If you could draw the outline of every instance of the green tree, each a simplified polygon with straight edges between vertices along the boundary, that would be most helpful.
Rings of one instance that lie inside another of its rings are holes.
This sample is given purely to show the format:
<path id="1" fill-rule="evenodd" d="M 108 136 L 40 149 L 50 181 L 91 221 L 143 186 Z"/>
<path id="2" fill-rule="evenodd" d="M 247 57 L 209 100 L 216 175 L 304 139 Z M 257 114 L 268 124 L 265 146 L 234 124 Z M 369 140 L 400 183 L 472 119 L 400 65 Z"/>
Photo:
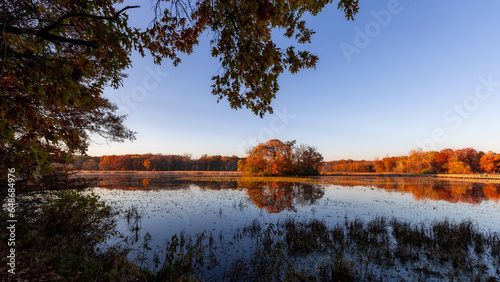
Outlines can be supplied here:
<path id="1" fill-rule="evenodd" d="M 316 15 L 332 1 L 177 1 L 159 0 L 154 3 L 156 15 L 146 29 L 142 30 L 129 26 L 126 11 L 137 6 L 117 8 L 123 0 L 49 0 L 31 1 L 2 1 L 0 17 L 0 63 L 1 67 L 0 86 L 0 167 L 5 178 L 7 168 L 12 167 L 26 176 L 34 179 L 52 172 L 51 162 L 71 162 L 71 155 L 86 152 L 92 134 L 98 134 L 111 141 L 134 140 L 134 133 L 123 126 L 124 116 L 117 116 L 115 106 L 102 96 L 105 86 L 117 88 L 121 85 L 125 69 L 131 65 L 130 54 L 135 49 L 143 55 L 149 51 L 158 65 L 164 59 L 172 60 L 175 66 L 180 62 L 179 53 L 190 54 L 202 33 L 211 32 L 212 55 L 220 60 L 221 71 L 213 77 L 212 93 L 220 99 L 226 98 L 232 108 L 247 107 L 260 116 L 272 112 L 271 102 L 278 91 L 278 76 L 287 69 L 294 74 L 301 69 L 314 67 L 319 57 L 303 50 L 298 50 L 293 46 L 282 48 L 274 44 L 275 31 L 281 31 L 286 38 L 293 38 L 300 44 L 310 42 L 313 31 L 305 26 L 304 14 Z M 358 0 L 341 0 L 338 6 L 350 21 L 358 10 Z"/>

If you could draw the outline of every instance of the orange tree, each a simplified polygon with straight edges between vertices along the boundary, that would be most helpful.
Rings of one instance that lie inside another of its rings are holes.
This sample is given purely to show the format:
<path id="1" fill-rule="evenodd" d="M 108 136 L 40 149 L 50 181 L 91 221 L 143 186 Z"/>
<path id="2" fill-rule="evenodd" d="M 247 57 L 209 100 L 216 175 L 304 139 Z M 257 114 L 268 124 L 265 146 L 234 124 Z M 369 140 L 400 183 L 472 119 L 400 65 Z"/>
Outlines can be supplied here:
<path id="1" fill-rule="evenodd" d="M 301 44 L 309 42 L 314 32 L 305 25 L 304 14 L 317 15 L 331 0 L 310 1 L 245 1 L 223 0 L 176 1 L 160 0 L 153 2 L 155 15 L 147 29 L 130 27 L 126 13 L 137 6 L 123 7 L 122 0 L 36 0 L 1 1 L 0 24 L 0 132 L 0 177 L 6 178 L 8 168 L 14 168 L 26 178 L 37 179 L 52 172 L 51 162 L 69 162 L 72 155 L 86 152 L 92 134 L 98 134 L 113 142 L 134 139 L 134 133 L 123 125 L 124 117 L 116 114 L 117 107 L 102 95 L 105 86 L 120 87 L 124 75 L 124 70 L 131 65 L 130 54 L 135 49 L 144 56 L 148 51 L 158 65 L 164 59 L 172 60 L 175 66 L 180 62 L 179 53 L 190 54 L 202 33 L 211 33 L 212 56 L 219 58 L 221 68 L 213 78 L 212 93 L 220 99 L 226 98 L 232 108 L 247 107 L 260 116 L 272 112 L 271 102 L 278 91 L 278 76 L 286 70 L 295 73 L 301 69 L 315 67 L 318 57 L 304 50 L 297 50 L 295 46 L 279 47 L 273 41 L 277 31 Z M 338 6 L 350 20 L 358 10 L 358 0 L 340 0 Z"/>
<path id="2" fill-rule="evenodd" d="M 489 152 L 481 157 L 480 161 L 480 165 L 481 169 L 488 172 L 493 173 L 500 170 L 500 155 L 495 153 L 491 151 L 489 151 Z"/>
<path id="3" fill-rule="evenodd" d="M 321 154 L 317 152 L 315 147 L 311 147 L 306 145 L 295 146 L 296 141 L 283 142 L 275 138 L 264 143 L 259 144 L 249 150 L 249 154 L 246 158 L 239 161 L 238 166 L 238 170 L 247 176 L 266 176 L 277 175 L 281 176 L 292 175 L 315 175 L 319 174 L 318 170 L 323 158 Z"/>

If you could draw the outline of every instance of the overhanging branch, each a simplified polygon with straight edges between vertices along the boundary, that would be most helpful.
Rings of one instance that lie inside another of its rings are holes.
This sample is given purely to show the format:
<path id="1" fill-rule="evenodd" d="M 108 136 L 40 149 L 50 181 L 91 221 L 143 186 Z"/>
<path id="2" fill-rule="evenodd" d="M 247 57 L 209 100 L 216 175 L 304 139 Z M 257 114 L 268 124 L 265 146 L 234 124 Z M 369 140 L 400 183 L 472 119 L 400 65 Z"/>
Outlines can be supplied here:
<path id="1" fill-rule="evenodd" d="M 30 35 L 38 37 L 54 43 L 55 44 L 65 43 L 69 43 L 81 46 L 85 46 L 95 48 L 99 48 L 98 42 L 94 40 L 88 40 L 76 39 L 53 34 L 48 31 L 50 31 L 57 28 L 62 26 L 65 19 L 74 18 L 74 17 L 89 18 L 101 20 L 116 20 L 120 14 L 127 10 L 133 8 L 137 8 L 141 6 L 126 6 L 111 17 L 109 16 L 101 16 L 89 14 L 81 13 L 71 13 L 61 16 L 58 20 L 51 24 L 41 29 L 21 27 L 12 26 L 5 23 L 0 23 L 0 31 L 6 33 L 22 35 Z"/>
<path id="2" fill-rule="evenodd" d="M 137 8 L 141 6 L 126 6 L 126 7 L 117 12 L 114 16 L 102 16 L 83 13 L 69 13 L 62 16 L 55 22 L 41 29 L 40 31 L 44 31 L 47 32 L 60 26 L 61 26 L 62 22 L 66 19 L 78 17 L 85 18 L 89 18 L 101 20 L 109 20 L 113 21 L 117 19 L 120 14 L 127 10 L 133 8 Z"/>
<path id="3" fill-rule="evenodd" d="M 95 48 L 99 47 L 97 41 L 93 40 L 85 40 L 69 38 L 57 35 L 52 34 L 38 29 L 28 28 L 21 28 L 7 25 L 2 23 L 0 26 L 0 30 L 6 33 L 22 35 L 31 35 L 36 36 L 54 43 L 57 44 L 64 43 L 68 43 Z"/>

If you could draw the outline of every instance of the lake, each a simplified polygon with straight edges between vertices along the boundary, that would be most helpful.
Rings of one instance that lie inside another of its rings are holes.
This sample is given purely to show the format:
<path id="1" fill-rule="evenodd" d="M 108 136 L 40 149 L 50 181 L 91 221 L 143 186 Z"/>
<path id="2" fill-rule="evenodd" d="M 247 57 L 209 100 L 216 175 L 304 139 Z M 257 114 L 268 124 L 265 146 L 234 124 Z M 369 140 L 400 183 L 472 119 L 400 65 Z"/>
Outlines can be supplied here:
<path id="1" fill-rule="evenodd" d="M 393 177 L 359 176 L 348 177 L 336 176 L 313 178 L 245 178 L 230 176 L 175 176 L 158 173 L 116 173 L 101 174 L 96 188 L 90 189 L 107 202 L 116 206 L 120 211 L 117 228 L 134 249 L 128 256 L 150 270 L 157 271 L 163 260 L 165 245 L 176 233 L 182 244 L 194 244 L 196 240 L 195 234 L 205 233 L 210 243 L 219 244 L 211 253 L 213 265 L 204 269 L 202 279 L 207 280 L 227 278 L 223 273 L 231 263 L 238 259 L 252 259 L 251 241 L 255 240 L 248 231 L 255 225 L 265 231 L 271 224 L 279 229 L 280 224 L 291 219 L 297 222 L 309 222 L 317 218 L 328 226 L 333 226 L 359 220 L 367 222 L 376 218 L 398 219 L 402 222 L 429 224 L 445 218 L 453 222 L 471 221 L 479 231 L 500 233 L 500 184 L 445 180 L 428 177 Z M 399 261 L 394 267 L 380 270 L 373 267 L 372 277 L 391 277 L 395 279 L 434 278 L 439 281 L 445 274 L 433 275 L 415 274 L 411 271 L 399 271 L 404 267 Z M 489 263 L 490 257 L 485 257 L 485 265 L 490 268 L 484 271 L 485 275 L 498 277 L 498 266 Z M 318 261 L 318 256 L 299 260 L 302 268 L 308 268 Z M 122 238 L 113 238 L 108 243 L 118 243 Z M 143 245 L 146 237 L 147 246 Z"/>

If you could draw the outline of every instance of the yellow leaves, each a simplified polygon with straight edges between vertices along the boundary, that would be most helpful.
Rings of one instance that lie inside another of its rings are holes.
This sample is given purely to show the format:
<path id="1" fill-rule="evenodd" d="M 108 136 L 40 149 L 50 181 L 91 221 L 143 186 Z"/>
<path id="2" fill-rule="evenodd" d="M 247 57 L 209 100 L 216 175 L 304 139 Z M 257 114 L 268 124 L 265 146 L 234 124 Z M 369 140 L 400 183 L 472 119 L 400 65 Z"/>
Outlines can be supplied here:
<path id="1" fill-rule="evenodd" d="M 448 166 L 448 173 L 453 174 L 464 174 L 471 173 L 471 167 L 462 161 L 455 161 L 448 163 L 447 168 Z"/>

